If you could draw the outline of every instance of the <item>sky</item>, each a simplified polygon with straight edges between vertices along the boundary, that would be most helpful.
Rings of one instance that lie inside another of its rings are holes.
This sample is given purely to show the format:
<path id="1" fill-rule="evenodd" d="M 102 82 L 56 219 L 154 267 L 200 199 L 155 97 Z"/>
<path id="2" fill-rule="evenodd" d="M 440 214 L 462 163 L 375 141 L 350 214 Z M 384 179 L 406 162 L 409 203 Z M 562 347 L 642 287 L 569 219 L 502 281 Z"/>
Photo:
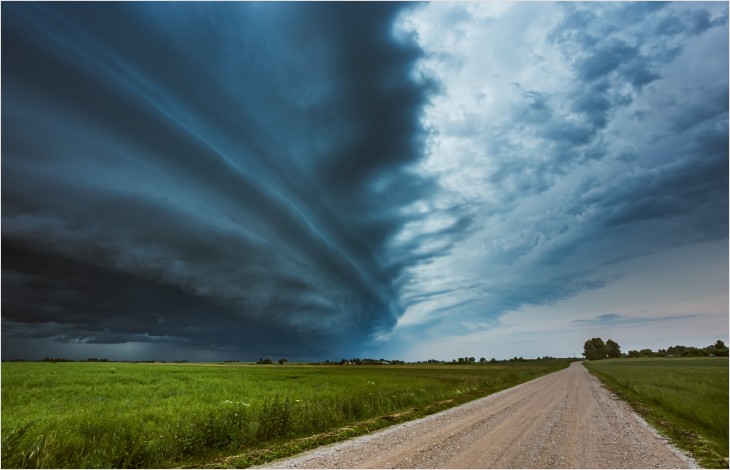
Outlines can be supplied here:
<path id="1" fill-rule="evenodd" d="M 56 357 L 125 360 L 253 360 L 263 357 L 315 360 L 362 357 L 419 360 L 464 357 L 579 357 L 587 338 L 615 339 L 624 351 L 684 344 L 702 347 L 728 338 L 728 10 L 727 2 L 235 3 L 2 3 L 2 359 Z"/>

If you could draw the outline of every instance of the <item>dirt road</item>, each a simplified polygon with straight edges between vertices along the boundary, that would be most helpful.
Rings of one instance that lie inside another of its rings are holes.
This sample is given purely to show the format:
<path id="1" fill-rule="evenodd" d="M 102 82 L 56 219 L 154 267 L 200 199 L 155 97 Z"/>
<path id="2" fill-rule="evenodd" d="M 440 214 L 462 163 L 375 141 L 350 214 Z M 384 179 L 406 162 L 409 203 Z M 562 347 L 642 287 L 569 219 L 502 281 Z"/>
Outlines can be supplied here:
<path id="1" fill-rule="evenodd" d="M 573 363 L 569 368 L 458 407 L 414 421 L 392 427 L 376 433 L 314 450 L 294 458 L 266 464 L 270 468 L 688 468 L 697 467 L 695 463 L 671 447 L 623 402 L 616 399 L 579 363 Z"/>

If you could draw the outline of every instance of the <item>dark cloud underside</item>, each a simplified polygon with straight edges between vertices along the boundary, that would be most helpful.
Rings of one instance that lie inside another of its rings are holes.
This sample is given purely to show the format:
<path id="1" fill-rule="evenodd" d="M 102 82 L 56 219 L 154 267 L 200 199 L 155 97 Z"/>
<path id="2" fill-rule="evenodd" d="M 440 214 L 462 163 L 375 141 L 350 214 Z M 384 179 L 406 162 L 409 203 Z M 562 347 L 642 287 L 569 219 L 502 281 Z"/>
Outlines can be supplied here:
<path id="1" fill-rule="evenodd" d="M 59 341 L 98 342 L 155 341 L 256 354 L 266 351 L 292 355 L 321 355 L 393 326 L 400 312 L 396 279 L 411 261 L 408 255 L 390 263 L 389 242 L 405 222 L 401 209 L 421 196 L 431 185 L 407 168 L 421 157 L 422 137 L 418 119 L 428 91 L 411 80 L 411 70 L 420 53 L 414 45 L 398 42 L 390 31 L 401 4 L 224 4 L 3 4 L 2 53 L 3 66 L 2 143 L 3 333 L 20 337 L 52 337 Z"/>

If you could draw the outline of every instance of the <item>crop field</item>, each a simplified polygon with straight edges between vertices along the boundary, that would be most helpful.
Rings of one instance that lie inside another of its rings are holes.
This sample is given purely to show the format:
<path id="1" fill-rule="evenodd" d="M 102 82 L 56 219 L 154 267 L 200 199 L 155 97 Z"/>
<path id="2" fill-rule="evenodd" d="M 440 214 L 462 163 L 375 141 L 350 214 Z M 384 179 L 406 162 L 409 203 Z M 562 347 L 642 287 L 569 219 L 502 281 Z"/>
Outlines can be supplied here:
<path id="1" fill-rule="evenodd" d="M 365 432 L 484 396 L 567 366 L 568 359 L 479 365 L 343 366 L 212 364 L 185 365 L 112 363 L 2 363 L 2 467 L 111 468 L 149 468 L 188 465 L 245 466 Z"/>
<path id="2" fill-rule="evenodd" d="M 680 447 L 690 452 L 703 467 L 716 468 L 728 468 L 728 358 L 648 358 L 644 359 L 621 359 L 585 362 L 588 369 L 610 389 L 627 401 L 648 421 Z"/>

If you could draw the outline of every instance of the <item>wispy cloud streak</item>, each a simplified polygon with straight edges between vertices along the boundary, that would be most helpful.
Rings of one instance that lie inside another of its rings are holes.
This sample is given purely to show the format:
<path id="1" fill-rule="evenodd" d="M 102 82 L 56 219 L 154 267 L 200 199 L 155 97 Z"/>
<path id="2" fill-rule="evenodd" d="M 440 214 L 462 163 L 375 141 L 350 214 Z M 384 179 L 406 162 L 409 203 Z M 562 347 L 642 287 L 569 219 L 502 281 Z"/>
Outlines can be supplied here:
<path id="1" fill-rule="evenodd" d="M 321 354 L 339 345 L 360 341 L 394 325 L 400 313 L 397 277 L 415 259 L 400 247 L 396 263 L 390 242 L 407 221 L 401 210 L 423 196 L 432 183 L 406 168 L 421 157 L 423 133 L 419 121 L 429 84 L 413 82 L 410 70 L 421 52 L 416 46 L 397 39 L 389 32 L 402 5 L 322 4 L 135 4 L 17 4 L 3 9 L 4 92 L 3 109 L 3 315 L 9 335 L 28 330 L 16 325 L 37 325 L 37 335 L 58 339 L 89 338 L 102 342 L 138 341 L 142 338 L 184 338 L 197 347 L 217 347 L 253 355 L 267 348 L 289 354 Z"/>

